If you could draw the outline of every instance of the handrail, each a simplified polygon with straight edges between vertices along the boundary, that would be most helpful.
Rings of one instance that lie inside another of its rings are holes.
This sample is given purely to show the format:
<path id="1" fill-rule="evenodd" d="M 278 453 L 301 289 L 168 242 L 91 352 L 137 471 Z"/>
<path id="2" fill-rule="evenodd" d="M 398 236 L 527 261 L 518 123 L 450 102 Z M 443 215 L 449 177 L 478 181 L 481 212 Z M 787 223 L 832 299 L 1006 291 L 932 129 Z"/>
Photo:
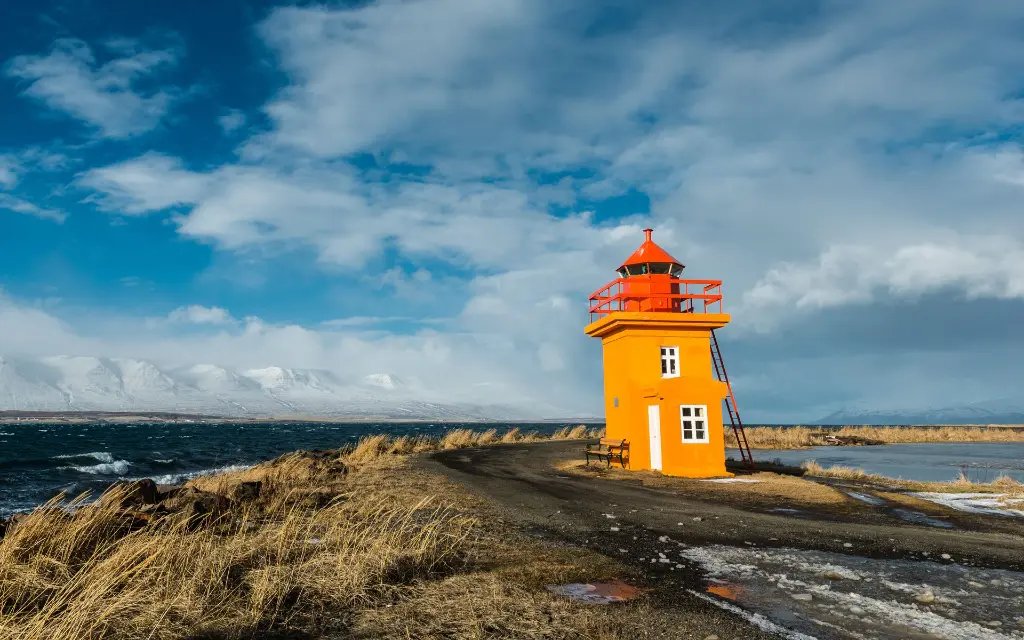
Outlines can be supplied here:
<path id="1" fill-rule="evenodd" d="M 638 310 L 643 302 L 655 300 L 668 304 L 661 308 L 650 307 L 642 310 L 646 312 L 673 313 L 722 313 L 721 281 L 713 280 L 685 280 L 663 277 L 650 278 L 640 277 L 615 279 L 592 294 L 589 299 L 591 320 L 618 311 Z M 668 291 L 642 291 L 638 289 L 652 286 L 671 289 Z M 691 292 L 690 286 L 698 287 L 701 293 Z M 703 301 L 703 305 L 695 305 L 694 301 Z M 717 309 L 709 311 L 709 307 L 716 305 Z"/>

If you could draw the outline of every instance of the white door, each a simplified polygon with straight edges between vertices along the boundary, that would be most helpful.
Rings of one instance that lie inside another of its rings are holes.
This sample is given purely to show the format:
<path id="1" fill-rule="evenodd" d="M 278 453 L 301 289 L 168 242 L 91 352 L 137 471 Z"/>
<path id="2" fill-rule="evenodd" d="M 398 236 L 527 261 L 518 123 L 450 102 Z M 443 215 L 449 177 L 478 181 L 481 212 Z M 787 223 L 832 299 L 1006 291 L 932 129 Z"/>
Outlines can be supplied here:
<path id="1" fill-rule="evenodd" d="M 650 405 L 648 408 L 649 432 L 650 450 L 650 461 L 651 469 L 658 470 L 662 470 L 662 450 L 661 439 L 660 416 L 660 409 L 659 405 Z"/>

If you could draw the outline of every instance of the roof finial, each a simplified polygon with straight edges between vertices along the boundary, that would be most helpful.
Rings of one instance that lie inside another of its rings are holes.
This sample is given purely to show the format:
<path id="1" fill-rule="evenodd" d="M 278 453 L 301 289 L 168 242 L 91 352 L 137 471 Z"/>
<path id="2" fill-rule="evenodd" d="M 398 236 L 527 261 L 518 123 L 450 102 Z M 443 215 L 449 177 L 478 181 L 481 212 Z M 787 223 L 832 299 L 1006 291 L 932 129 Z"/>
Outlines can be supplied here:
<path id="1" fill-rule="evenodd" d="M 645 234 L 645 241 L 647 242 L 651 242 L 652 240 L 652 235 L 653 229 L 649 228 L 646 228 L 643 230 Z"/>

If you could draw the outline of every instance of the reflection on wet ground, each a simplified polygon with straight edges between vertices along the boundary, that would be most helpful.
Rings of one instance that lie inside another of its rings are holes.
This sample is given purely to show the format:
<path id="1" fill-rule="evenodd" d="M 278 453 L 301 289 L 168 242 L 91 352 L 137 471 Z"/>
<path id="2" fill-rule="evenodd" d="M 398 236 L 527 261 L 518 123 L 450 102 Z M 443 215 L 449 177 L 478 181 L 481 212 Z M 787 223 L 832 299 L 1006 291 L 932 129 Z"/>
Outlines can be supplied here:
<path id="1" fill-rule="evenodd" d="M 738 548 L 724 546 L 680 547 L 679 557 L 698 563 L 707 572 L 710 582 L 707 591 L 720 606 L 733 610 L 733 602 L 747 612 L 759 615 L 792 631 L 791 638 L 944 638 L 952 640 L 1023 639 L 1024 631 L 1024 573 L 962 566 L 945 553 L 940 562 L 873 559 L 825 552 L 790 549 Z"/>

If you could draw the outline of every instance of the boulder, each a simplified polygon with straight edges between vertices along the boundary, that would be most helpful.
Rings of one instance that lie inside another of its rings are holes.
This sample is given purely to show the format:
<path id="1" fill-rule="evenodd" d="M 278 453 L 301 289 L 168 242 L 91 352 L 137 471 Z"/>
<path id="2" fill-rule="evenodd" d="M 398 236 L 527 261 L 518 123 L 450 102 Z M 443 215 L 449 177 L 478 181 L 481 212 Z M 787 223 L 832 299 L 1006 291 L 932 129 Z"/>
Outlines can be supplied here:
<path id="1" fill-rule="evenodd" d="M 193 528 L 218 521 L 229 512 L 233 504 L 232 500 L 219 494 L 198 491 L 190 497 L 184 508 L 189 527 Z"/>
<path id="2" fill-rule="evenodd" d="M 126 483 L 119 483 L 115 486 L 124 489 L 124 494 L 120 501 L 119 507 L 123 509 L 151 504 L 155 504 L 159 501 L 157 485 L 152 479 L 142 479 Z"/>
<path id="3" fill-rule="evenodd" d="M 233 489 L 231 498 L 237 502 L 253 502 L 259 498 L 262 490 L 262 481 L 255 481 L 251 482 L 242 482 Z"/>

